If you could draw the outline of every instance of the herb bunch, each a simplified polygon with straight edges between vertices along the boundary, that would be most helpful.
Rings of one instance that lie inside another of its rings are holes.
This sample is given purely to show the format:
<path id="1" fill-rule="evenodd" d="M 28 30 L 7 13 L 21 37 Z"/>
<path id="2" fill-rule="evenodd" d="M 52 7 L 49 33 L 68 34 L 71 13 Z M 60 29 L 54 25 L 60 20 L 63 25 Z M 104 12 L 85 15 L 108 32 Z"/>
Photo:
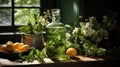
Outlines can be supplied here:
<path id="1" fill-rule="evenodd" d="M 34 60 L 38 60 L 40 62 L 44 63 L 44 59 L 46 56 L 46 50 L 44 49 L 40 51 L 41 50 L 37 49 L 33 48 L 34 49 L 31 49 L 28 55 L 24 55 L 21 53 L 20 52 L 19 56 L 22 61 L 33 62 Z"/>
<path id="2" fill-rule="evenodd" d="M 18 27 L 19 32 L 22 32 L 30 34 L 39 34 L 44 31 L 45 31 L 46 27 L 46 26 L 49 22 L 50 17 L 50 13 L 48 9 L 47 13 L 46 11 L 43 16 L 38 13 L 36 13 L 33 15 L 35 22 L 28 21 L 27 25 L 25 25 Z"/>

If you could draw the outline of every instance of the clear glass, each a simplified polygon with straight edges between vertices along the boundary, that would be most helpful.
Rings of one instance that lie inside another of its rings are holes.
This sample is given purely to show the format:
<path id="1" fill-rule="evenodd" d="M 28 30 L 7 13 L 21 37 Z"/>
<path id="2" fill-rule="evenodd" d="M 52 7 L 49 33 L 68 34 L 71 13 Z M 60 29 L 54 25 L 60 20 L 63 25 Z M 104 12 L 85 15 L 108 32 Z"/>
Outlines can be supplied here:
<path id="1" fill-rule="evenodd" d="M 64 55 L 65 54 L 66 44 L 66 29 L 63 23 L 60 22 L 60 10 L 58 9 L 53 9 L 51 10 L 52 14 L 52 22 L 51 23 L 47 25 L 47 32 L 46 30 L 47 37 L 47 41 L 46 45 L 47 53 L 48 57 L 55 57 L 60 55 Z"/>
<path id="2" fill-rule="evenodd" d="M 40 6 L 40 0 L 16 0 L 14 1 L 15 5 L 16 6 Z"/>
<path id="3" fill-rule="evenodd" d="M 29 22 L 33 22 L 34 23 L 35 22 L 34 15 L 36 13 L 40 13 L 40 10 L 36 8 L 37 9 L 33 8 L 34 9 L 30 8 L 32 9 L 24 8 L 25 9 L 20 8 L 22 9 L 15 9 L 14 17 L 15 19 L 15 25 L 25 25 Z"/>
<path id="4" fill-rule="evenodd" d="M 11 10 L 9 9 L 0 9 L 0 26 L 6 26 L 9 25 L 7 26 L 11 25 Z"/>
<path id="5" fill-rule="evenodd" d="M 0 0 L 0 6 L 11 6 L 11 0 Z"/>

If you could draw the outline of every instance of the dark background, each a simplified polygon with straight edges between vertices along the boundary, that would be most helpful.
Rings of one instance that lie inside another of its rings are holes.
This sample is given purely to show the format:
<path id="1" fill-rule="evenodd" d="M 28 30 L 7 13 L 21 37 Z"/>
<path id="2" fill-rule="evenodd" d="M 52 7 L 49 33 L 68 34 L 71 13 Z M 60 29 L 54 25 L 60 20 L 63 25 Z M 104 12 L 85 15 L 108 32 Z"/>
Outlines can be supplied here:
<path id="1" fill-rule="evenodd" d="M 117 1 L 119 0 L 84 0 L 84 15 L 88 17 L 90 16 L 94 16 L 98 18 L 99 19 L 104 15 L 111 11 L 118 12 L 116 13 L 120 14 L 120 10 L 119 5 L 120 7 L 120 2 Z"/>

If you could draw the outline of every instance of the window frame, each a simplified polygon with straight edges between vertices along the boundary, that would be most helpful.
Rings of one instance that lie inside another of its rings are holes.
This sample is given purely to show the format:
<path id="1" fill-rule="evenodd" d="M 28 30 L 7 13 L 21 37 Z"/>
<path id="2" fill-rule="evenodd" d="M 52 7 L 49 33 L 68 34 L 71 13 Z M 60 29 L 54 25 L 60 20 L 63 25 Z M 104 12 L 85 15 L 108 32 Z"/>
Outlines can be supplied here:
<path id="1" fill-rule="evenodd" d="M 20 26 L 22 25 L 15 25 L 15 21 L 14 14 L 15 9 L 28 8 L 28 9 L 31 8 L 36 9 L 37 7 L 40 11 L 41 12 L 41 0 L 40 1 L 40 5 L 39 3 L 40 6 L 15 6 L 14 0 L 11 0 L 11 6 L 2 6 L 1 4 L 0 9 L 10 9 L 11 11 L 11 25 L 7 26 L 9 25 L 4 26 L 6 25 L 2 26 L 0 26 L 0 32 L 17 32 L 18 30 L 16 29 Z"/>

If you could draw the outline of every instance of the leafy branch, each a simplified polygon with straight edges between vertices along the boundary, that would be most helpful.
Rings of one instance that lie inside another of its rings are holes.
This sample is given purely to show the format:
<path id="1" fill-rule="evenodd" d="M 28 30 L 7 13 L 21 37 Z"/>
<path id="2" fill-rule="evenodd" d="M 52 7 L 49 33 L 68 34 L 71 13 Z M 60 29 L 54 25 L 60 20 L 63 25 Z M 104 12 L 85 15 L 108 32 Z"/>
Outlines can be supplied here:
<path id="1" fill-rule="evenodd" d="M 31 50 L 30 51 L 28 55 L 24 55 L 21 53 L 20 52 L 19 56 L 22 61 L 33 62 L 34 60 L 38 60 L 40 62 L 44 63 L 44 59 L 46 56 L 46 50 L 44 49 L 40 51 L 40 50 L 34 48 Z"/>

